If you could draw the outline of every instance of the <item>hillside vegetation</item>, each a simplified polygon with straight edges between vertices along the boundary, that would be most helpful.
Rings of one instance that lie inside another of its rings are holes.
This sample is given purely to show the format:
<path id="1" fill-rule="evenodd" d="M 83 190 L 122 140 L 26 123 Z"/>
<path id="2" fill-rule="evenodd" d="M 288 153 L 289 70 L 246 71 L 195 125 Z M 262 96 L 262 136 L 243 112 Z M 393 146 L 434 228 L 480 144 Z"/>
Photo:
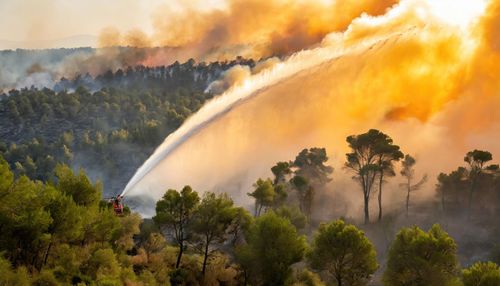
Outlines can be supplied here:
<path id="1" fill-rule="evenodd" d="M 395 216 L 406 214 L 406 223 L 415 222 L 414 211 L 386 214 L 378 222 L 357 226 L 354 221 L 344 218 L 318 221 L 318 201 L 333 170 L 327 164 L 326 150 L 321 148 L 303 149 L 293 161 L 276 163 L 271 169 L 275 178 L 257 180 L 249 196 L 255 199 L 255 212 L 253 216 L 245 209 L 235 205 L 229 195 L 206 192 L 202 195 L 187 185 L 181 190 L 167 190 L 156 206 L 156 213 L 152 220 L 145 220 L 125 207 L 124 215 L 116 215 L 108 201 L 102 199 L 102 185 L 91 181 L 82 170 L 75 172 L 66 165 L 58 164 L 50 182 L 35 181 L 22 174 L 14 174 L 5 160 L 0 158 L 0 250 L 0 285 L 382 285 L 498 285 L 500 281 L 500 250 L 497 239 L 500 231 L 496 222 L 500 202 L 498 165 L 486 165 L 491 159 L 490 152 L 475 150 L 466 154 L 464 167 L 457 168 L 468 172 L 458 176 L 455 172 L 440 175 L 435 202 L 429 202 L 430 206 L 442 204 L 438 215 L 431 213 L 426 214 L 428 220 L 446 223 L 446 229 L 458 224 L 463 227 L 472 220 L 488 231 L 488 237 L 480 243 L 488 243 L 486 261 L 468 258 L 466 268 L 461 270 L 460 259 L 468 253 L 437 223 L 424 230 L 416 226 L 396 228 Z M 373 161 L 371 166 L 355 176 L 356 181 L 366 174 L 375 174 L 382 169 L 373 167 L 379 162 Z M 402 176 L 410 174 L 414 163 L 407 155 L 403 162 Z M 374 129 L 366 133 L 347 138 L 353 148 L 360 147 L 354 141 L 376 133 Z M 391 241 L 385 249 L 376 243 L 383 236 Z M 373 152 L 388 151 L 377 143 Z M 347 154 L 347 165 L 354 163 L 353 155 Z M 419 189 L 410 184 L 410 192 Z M 364 194 L 367 186 L 360 184 Z"/>
<path id="2" fill-rule="evenodd" d="M 178 128 L 186 118 L 196 111 L 214 95 L 204 91 L 210 83 L 219 77 L 224 71 L 237 64 L 254 65 L 253 61 L 239 58 L 233 61 L 195 64 L 192 60 L 182 64 L 176 63 L 172 65 L 153 68 L 139 66 L 125 70 L 109 71 L 94 78 L 89 75 L 76 76 L 73 80 L 63 79 L 55 85 L 54 90 L 48 89 L 24 88 L 20 90 L 13 90 L 0 96 L 0 152 L 17 175 L 26 175 L 32 179 L 45 180 L 50 179 L 57 163 L 61 162 L 77 168 L 83 167 L 93 179 L 100 179 L 105 185 L 107 194 L 120 192 L 135 170 L 140 166 L 167 135 Z"/>
<path id="3" fill-rule="evenodd" d="M 187 181 L 181 190 L 168 189 L 157 203 L 153 219 L 144 219 L 126 207 L 123 214 L 116 214 L 108 197 L 120 193 L 126 182 L 162 140 L 215 95 L 205 91 L 212 81 L 236 64 L 254 66 L 255 62 L 239 58 L 233 61 L 205 64 L 192 61 L 154 68 L 138 67 L 107 72 L 96 77 L 81 75 L 71 79 L 61 79 L 53 89 L 24 88 L 3 94 L 0 101 L 0 285 L 350 285 L 408 285 L 437 286 L 448 285 L 481 286 L 500 285 L 500 228 L 497 221 L 500 211 L 500 171 L 491 153 L 486 150 L 472 150 L 466 153 L 460 166 L 435 178 L 417 175 L 415 170 L 419 162 L 387 134 L 374 129 L 347 137 L 345 143 L 349 150 L 342 162 L 343 170 L 332 169 L 326 148 L 305 148 L 294 157 L 270 167 L 272 178 L 256 178 L 253 187 L 246 192 L 254 204 L 251 211 L 236 205 L 229 194 L 192 189 Z M 346 205 L 329 191 L 333 172 L 346 172 L 353 178 L 352 184 L 344 189 L 364 203 L 358 217 L 346 217 Z M 388 199 L 387 181 L 398 180 L 405 200 L 391 199 L 400 205 L 387 211 L 383 202 Z M 423 202 L 414 202 L 414 195 L 430 180 L 435 180 L 434 198 Z M 331 209 L 325 216 L 324 207 Z"/>

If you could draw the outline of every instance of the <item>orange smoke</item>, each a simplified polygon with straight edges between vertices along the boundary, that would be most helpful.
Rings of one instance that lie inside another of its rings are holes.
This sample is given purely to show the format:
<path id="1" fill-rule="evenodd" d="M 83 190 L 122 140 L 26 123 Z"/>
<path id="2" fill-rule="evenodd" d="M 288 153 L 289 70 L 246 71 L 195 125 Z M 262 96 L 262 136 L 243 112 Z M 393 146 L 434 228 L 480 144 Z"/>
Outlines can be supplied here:
<path id="1" fill-rule="evenodd" d="M 500 129 L 500 51 L 499 41 L 500 0 L 490 1 L 486 7 L 482 6 L 485 2 L 473 0 L 441 0 L 439 5 L 432 1 L 403 0 L 383 15 L 376 17 L 365 15 L 355 18 L 345 31 L 328 34 L 317 47 L 294 54 L 265 72 L 248 76 L 196 114 L 167 140 L 165 150 L 173 149 L 162 158 L 162 152 L 154 153 L 151 168 L 130 190 L 130 196 L 148 194 L 158 199 L 168 187 L 178 187 L 188 183 L 201 190 L 224 190 L 243 203 L 248 199 L 246 195 L 256 178 L 271 176 L 269 169 L 275 162 L 290 159 L 304 147 L 317 146 L 326 147 L 335 170 L 331 191 L 352 195 L 353 215 L 360 213 L 356 208 L 361 200 L 350 177 L 341 168 L 347 151 L 346 136 L 377 128 L 389 134 L 405 153 L 417 155 L 419 171 L 435 178 L 437 172 L 447 171 L 461 164 L 464 154 L 471 149 L 490 150 L 496 157 L 500 156 L 498 140 Z M 207 110 L 236 96 L 242 97 L 234 105 L 212 116 Z M 432 197 L 433 185 L 430 181 L 427 192 L 420 192 Z M 401 192 L 396 186 L 393 193 L 396 200 Z M 193 131 L 190 126 L 204 126 Z M 338 57 L 327 57 L 338 52 Z M 282 78 L 284 71 L 289 76 Z"/>
<path id="2" fill-rule="evenodd" d="M 287 55 L 320 43 L 324 36 L 332 32 L 345 30 L 354 19 L 365 13 L 372 15 L 378 15 L 382 14 L 399 0 L 337 1 L 296 1 L 273 0 L 228 0 L 223 8 L 206 11 L 201 11 L 189 6 L 174 10 L 169 6 L 160 7 L 153 17 L 154 33 L 149 36 L 137 30 L 122 34 L 116 30 L 109 28 L 103 30 L 99 39 L 100 47 L 121 46 L 146 47 L 172 47 L 181 49 L 186 51 L 177 53 L 183 58 L 190 57 L 201 60 L 222 60 L 239 56 L 251 57 L 256 59 L 273 55 Z M 167 60 L 160 55 L 150 56 L 158 61 Z"/>
<path id="3" fill-rule="evenodd" d="M 498 149 L 499 144 L 498 139 L 500 135 L 500 115 L 498 112 L 500 105 L 500 0 L 489 1 L 485 14 L 474 27 L 473 36 L 477 42 L 477 47 L 468 65 L 464 70 L 464 74 L 460 81 L 455 82 L 456 90 L 456 94 L 461 98 L 451 104 L 452 114 L 443 120 L 448 120 L 450 125 L 453 124 L 455 128 L 454 133 L 460 134 L 464 137 L 469 134 L 476 134 L 477 138 L 482 140 L 482 144 L 488 145 L 489 148 L 493 150 Z M 489 130 L 494 130 L 492 138 L 485 138 L 482 134 Z M 496 157 L 500 156 L 500 149 Z"/>

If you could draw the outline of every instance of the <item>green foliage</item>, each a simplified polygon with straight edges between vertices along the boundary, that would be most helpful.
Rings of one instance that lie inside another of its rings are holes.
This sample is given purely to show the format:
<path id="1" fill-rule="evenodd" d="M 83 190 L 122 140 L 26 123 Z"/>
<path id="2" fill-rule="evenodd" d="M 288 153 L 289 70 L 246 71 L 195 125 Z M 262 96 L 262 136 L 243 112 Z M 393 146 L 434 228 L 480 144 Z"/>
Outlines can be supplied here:
<path id="1" fill-rule="evenodd" d="M 26 268 L 22 267 L 18 267 L 17 269 L 13 270 L 9 261 L 0 256 L 0 285 L 11 286 L 27 286 L 31 285 L 29 276 L 26 270 Z"/>
<path id="2" fill-rule="evenodd" d="M 0 179 L 1 177 L 0 184 L 0 196 L 2 196 L 7 193 L 9 189 L 12 185 L 14 178 L 14 176 L 10 169 L 10 168 L 7 162 L 0 156 Z"/>
<path id="3" fill-rule="evenodd" d="M 256 285 L 323 285 L 318 274 L 308 271 L 301 262 L 307 246 L 305 239 L 297 233 L 297 229 L 304 229 L 315 207 L 315 191 L 321 192 L 332 171 L 327 162 L 326 150 L 322 148 L 303 149 L 291 162 L 280 162 L 271 168 L 275 179 L 258 179 L 250 196 L 256 199 L 256 219 L 244 208 L 235 207 L 230 197 L 206 192 L 201 201 L 198 194 L 187 185 L 180 191 L 168 190 L 156 206 L 156 217 L 143 224 L 140 216 L 129 211 L 118 217 L 101 198 L 102 187 L 88 178 L 82 170 L 75 172 L 67 165 L 55 162 L 72 163 L 81 151 L 115 157 L 126 152 L 129 146 L 118 152 L 112 149 L 127 143 L 139 144 L 142 139 L 162 140 L 165 120 L 147 116 L 151 108 L 150 103 L 134 99 L 131 105 L 143 124 L 142 128 L 119 127 L 121 123 L 110 126 L 108 120 L 95 119 L 93 130 L 65 131 L 51 143 L 38 138 L 21 144 L 0 144 L 0 152 L 6 156 L 7 161 L 0 156 L 0 264 L 0 285 L 142 285 L 233 285 L 246 282 Z M 428 232 L 415 228 L 402 229 L 391 247 L 383 280 L 386 285 L 454 285 L 459 283 L 455 243 L 437 225 Z M 372 244 L 357 228 L 342 221 L 336 221 L 319 227 L 308 256 L 311 267 L 325 278 L 329 275 L 340 285 L 365 285 L 378 266 Z M 474 150 L 465 156 L 466 165 L 449 174 L 440 174 L 438 190 L 447 209 L 455 203 L 459 209 L 471 202 L 469 195 L 474 191 L 474 203 L 493 214 L 498 212 L 500 178 L 497 165 L 485 165 L 493 158 L 489 152 Z M 364 183 L 379 180 L 379 191 L 384 177 L 395 175 L 393 163 L 401 158 L 399 149 L 388 136 L 375 129 L 364 134 L 347 137 L 353 153 L 348 153 L 346 167 L 354 171 L 357 180 L 368 179 Z M 498 285 L 498 265 L 478 263 L 463 271 L 464 285 Z M 83 96 L 94 96 L 84 89 L 77 89 L 78 96 L 71 95 L 65 99 L 73 109 L 49 112 L 45 106 L 46 116 L 65 111 L 65 118 L 78 118 Z M 406 178 L 408 194 L 423 182 L 413 183 L 415 160 L 407 154 L 400 174 Z M 99 94 L 105 102 L 103 109 L 111 113 L 120 109 L 114 90 L 102 90 Z M 191 113 L 182 95 L 176 98 L 180 108 L 174 108 L 169 104 L 166 117 L 184 118 Z M 18 112 L 24 116 L 36 116 L 38 106 L 21 101 Z M 52 149 L 56 147 L 58 155 L 47 155 Z M 126 160 L 134 160 L 136 154 L 132 151 Z M 154 96 L 141 95 L 154 102 Z M 239 264 L 233 264 L 233 257 Z"/>
<path id="4" fill-rule="evenodd" d="M 127 215 L 119 219 L 119 225 L 114 233 L 112 238 L 114 246 L 122 251 L 126 251 L 133 248 L 135 244 L 134 239 L 135 235 L 139 234 L 140 230 L 139 225 L 140 227 L 141 219 L 140 214 L 134 213 L 133 214 Z"/>
<path id="5" fill-rule="evenodd" d="M 302 270 L 297 273 L 295 273 L 293 281 L 290 285 L 295 286 L 323 286 L 325 285 L 321 280 L 318 274 L 312 272 L 306 269 L 305 269 L 303 270 Z"/>
<path id="6" fill-rule="evenodd" d="M 467 178 L 469 182 L 469 193 L 468 206 L 469 218 L 471 214 L 473 201 L 475 192 L 477 188 L 478 182 L 484 174 L 488 174 L 495 173 L 498 169 L 498 165 L 485 166 L 485 163 L 492 160 L 492 155 L 489 151 L 476 150 L 468 152 L 464 158 L 464 160 L 468 165 L 468 170 Z"/>
<path id="7" fill-rule="evenodd" d="M 273 182 L 276 186 L 278 184 L 282 184 L 286 182 L 286 176 L 292 173 L 291 166 L 292 165 L 288 162 L 277 162 L 276 165 L 271 168 L 271 170 L 275 177 Z"/>
<path id="8" fill-rule="evenodd" d="M 187 117 L 199 109 L 213 94 L 204 92 L 210 81 L 217 78 L 224 70 L 241 63 L 253 65 L 253 60 L 238 59 L 231 61 L 192 64 L 188 62 L 153 68 L 141 66 L 125 70 L 111 71 L 93 78 L 89 75 L 78 75 L 73 80 L 62 78 L 53 89 L 26 88 L 19 90 L 12 90 L 7 94 L 0 94 L 0 137 L 5 146 L 0 151 L 13 169 L 18 162 L 19 169 L 16 175 L 27 175 L 32 179 L 51 180 L 56 163 L 64 163 L 68 165 L 98 171 L 108 192 L 115 193 L 124 187 L 126 181 L 162 140 L 170 133 L 178 128 Z"/>
<path id="9" fill-rule="evenodd" d="M 492 160 L 492 154 L 489 152 L 475 149 L 475 150 L 468 152 L 464 158 L 464 161 L 468 163 L 471 167 L 471 169 L 473 169 L 478 170 L 483 168 L 485 163 Z"/>
<path id="10" fill-rule="evenodd" d="M 443 173 L 439 174 L 437 187 L 436 189 L 439 201 L 440 201 L 442 210 L 448 213 L 452 211 L 455 212 L 462 209 L 462 206 L 466 204 L 466 200 L 467 200 L 465 195 L 469 185 L 467 181 L 463 178 L 466 178 L 466 168 L 460 167 L 448 174 Z"/>
<path id="11" fill-rule="evenodd" d="M 233 206 L 233 202 L 227 194 L 223 194 L 217 195 L 208 191 L 204 196 L 193 217 L 192 228 L 195 234 L 196 241 L 203 254 L 204 260 L 203 258 L 202 274 L 204 275 L 206 270 L 207 260 L 211 252 L 214 252 L 213 245 L 217 243 L 221 244 L 227 240 L 228 230 L 238 214 L 237 209 Z"/>
<path id="12" fill-rule="evenodd" d="M 288 187 L 284 184 L 276 184 L 278 185 L 274 185 L 275 196 L 273 204 L 273 208 L 277 208 L 286 204 L 288 198 L 288 194 L 286 188 Z"/>
<path id="13" fill-rule="evenodd" d="M 413 181 L 415 174 L 414 165 L 416 164 L 416 160 L 411 155 L 407 154 L 404 158 L 402 162 L 402 168 L 400 173 L 405 179 L 405 183 L 401 184 L 404 188 L 406 192 L 406 205 L 405 203 L 406 211 L 406 215 L 408 218 L 409 212 L 410 196 L 411 192 L 417 191 L 427 180 L 427 175 L 424 175 L 420 181 L 413 185 Z"/>
<path id="14" fill-rule="evenodd" d="M 97 205 L 101 198 L 101 187 L 100 183 L 93 185 L 81 169 L 78 174 L 74 174 L 72 170 L 67 166 L 63 165 L 59 165 L 56 169 L 56 174 L 58 181 L 58 188 L 64 193 L 70 195 L 77 204 L 89 207 Z"/>
<path id="15" fill-rule="evenodd" d="M 311 148 L 309 149 L 304 149 L 298 154 L 293 162 L 292 166 L 296 168 L 295 174 L 305 178 L 309 181 L 317 188 L 325 184 L 330 181 L 329 175 L 333 172 L 333 168 L 324 164 L 328 161 L 325 148 Z"/>
<path id="16" fill-rule="evenodd" d="M 162 250 L 166 247 L 167 243 L 165 239 L 162 234 L 154 232 L 150 233 L 149 237 L 143 246 L 147 256 L 147 260 L 149 261 L 150 256 L 161 251 Z"/>
<path id="17" fill-rule="evenodd" d="M 143 285 L 149 285 L 153 286 L 157 285 L 157 282 L 154 276 L 150 271 L 146 270 L 140 273 L 139 280 Z"/>
<path id="18" fill-rule="evenodd" d="M 84 211 L 70 196 L 55 189 L 51 186 L 46 187 L 53 193 L 52 200 L 47 206 L 53 220 L 48 230 L 61 242 L 70 242 L 81 237 L 82 233 L 83 222 L 81 216 Z"/>
<path id="19" fill-rule="evenodd" d="M 378 221 L 382 221 L 382 204 L 383 184 L 386 177 L 391 177 L 396 175 L 394 168 L 394 162 L 398 161 L 404 157 L 404 154 L 400 151 L 400 147 L 393 144 L 393 140 L 386 134 L 381 133 L 377 141 L 374 145 L 377 154 L 378 160 L 378 205 L 379 209 L 378 216 Z"/>
<path id="20" fill-rule="evenodd" d="M 456 255 L 457 247 L 453 239 L 444 231 L 438 225 L 434 225 L 428 232 L 423 232 L 419 227 L 404 228 L 397 234 L 396 239 L 391 246 L 386 269 L 383 277 L 384 285 L 390 286 L 395 285 L 418 285 L 439 286 L 453 285 L 457 282 L 458 264 Z"/>
<path id="21" fill-rule="evenodd" d="M 337 285 L 366 285 L 371 277 L 378 267 L 375 250 L 373 245 L 366 237 L 363 232 L 359 230 L 353 225 L 347 224 L 342 220 L 338 220 L 330 223 L 320 225 L 319 229 L 314 238 L 311 250 L 308 254 L 308 258 L 313 269 L 325 271 L 336 280 Z"/>
<path id="22" fill-rule="evenodd" d="M 5 182 L 0 191 L 2 202 L 0 206 L 0 250 L 9 261 L 0 258 L 0 285 L 61 285 L 96 282 L 100 285 L 123 285 L 125 280 L 136 281 L 136 275 L 131 269 L 125 252 L 134 247 L 133 236 L 139 232 L 140 217 L 136 214 L 117 217 L 111 209 L 97 207 L 100 197 L 99 187 L 92 184 L 82 171 L 76 176 L 69 168 L 62 166 L 58 175 L 60 179 L 57 186 L 32 181 L 24 175 L 14 180 L 11 172 L 0 156 L 1 182 Z M 84 194 L 77 194 L 76 190 L 81 190 Z M 11 262 L 15 270 L 10 269 Z"/>
<path id="23" fill-rule="evenodd" d="M 42 270 L 40 274 L 39 274 L 33 279 L 32 286 L 56 286 L 60 285 L 60 284 L 52 272 L 48 270 Z"/>
<path id="24" fill-rule="evenodd" d="M 248 231 L 248 230 L 254 221 L 253 217 L 245 208 L 241 207 L 235 207 L 235 216 L 231 225 L 229 226 L 228 233 L 231 236 L 230 241 L 233 246 L 237 243 L 244 239 L 244 232 Z"/>
<path id="25" fill-rule="evenodd" d="M 465 286 L 493 286 L 500 285 L 500 266 L 492 262 L 478 262 L 466 269 L 462 270 L 462 279 Z"/>
<path id="26" fill-rule="evenodd" d="M 111 242 L 120 227 L 120 219 L 114 214 L 113 210 L 108 209 L 100 210 L 93 208 L 88 212 L 84 215 L 85 223 L 83 228 L 84 234 L 83 240 L 88 243 L 95 242 L 102 243 Z"/>
<path id="27" fill-rule="evenodd" d="M 179 267 L 184 249 L 188 240 L 192 235 L 190 228 L 192 219 L 200 200 L 197 192 L 193 191 L 190 186 L 185 186 L 181 192 L 171 189 L 166 192 L 161 200 L 158 201 L 156 205 L 156 215 L 152 218 L 158 226 L 163 230 L 172 234 L 173 239 L 179 248 L 179 252 L 176 264 L 176 268 Z"/>
<path id="28" fill-rule="evenodd" d="M 310 184 L 309 180 L 305 177 L 299 175 L 295 175 L 290 181 L 292 185 L 297 192 L 298 197 L 299 201 L 300 210 L 305 213 L 308 218 L 310 218 L 312 213 L 312 206 L 313 208 L 315 190 Z"/>
<path id="29" fill-rule="evenodd" d="M 106 248 L 96 250 L 91 256 L 89 260 L 82 266 L 84 272 L 91 276 L 93 280 L 100 282 L 110 283 L 110 281 L 118 279 L 120 274 L 120 266 L 112 249 Z"/>
<path id="30" fill-rule="evenodd" d="M 169 273 L 170 277 L 170 281 L 171 285 L 184 285 L 188 284 L 190 274 L 188 270 L 182 268 L 178 268 L 178 269 L 173 270 Z"/>
<path id="31" fill-rule="evenodd" d="M 297 231 L 289 220 L 277 216 L 274 212 L 270 211 L 256 219 L 255 223 L 249 230 L 247 236 L 247 244 L 241 247 L 237 251 L 237 258 L 241 265 L 250 272 L 250 277 L 253 277 L 265 285 L 283 285 L 291 275 L 291 265 L 301 261 L 306 247 L 305 238 L 298 235 Z"/>
<path id="32" fill-rule="evenodd" d="M 307 218 L 305 214 L 301 212 L 299 208 L 297 207 L 282 206 L 282 207 L 276 209 L 275 211 L 276 215 L 289 220 L 297 229 L 304 229 L 307 223 Z"/>
<path id="33" fill-rule="evenodd" d="M 19 264 L 34 266 L 33 260 L 36 261 L 44 245 L 50 238 L 48 230 L 53 221 L 53 219 L 45 207 L 50 201 L 50 193 L 47 188 L 40 183 L 31 182 L 27 177 L 22 176 L 8 187 L 10 191 L 3 195 L 0 207 L 0 224 L 2 228 L 0 234 L 0 251 L 4 250 L 16 267 Z"/>
<path id="34" fill-rule="evenodd" d="M 393 166 L 393 161 L 397 161 L 403 158 L 403 153 L 399 150 L 399 146 L 393 144 L 393 140 L 387 135 L 375 129 L 371 129 L 367 132 L 362 134 L 348 136 L 346 140 L 352 152 L 346 154 L 347 160 L 344 167 L 354 173 L 354 179 L 358 181 L 363 191 L 364 205 L 364 213 L 365 223 L 368 223 L 370 218 L 369 211 L 369 203 L 373 188 L 373 185 L 378 175 L 379 183 L 379 222 L 382 217 L 382 186 L 384 175 L 394 175 Z"/>
<path id="35" fill-rule="evenodd" d="M 211 259 L 211 263 L 207 266 L 207 270 L 204 276 L 201 281 L 200 285 L 215 285 L 213 286 L 222 285 L 239 285 L 237 280 L 238 274 L 236 267 L 236 265 L 231 263 L 231 259 L 227 256 L 219 254 L 215 254 Z"/>
<path id="36" fill-rule="evenodd" d="M 255 199 L 255 216 L 259 216 L 263 208 L 268 208 L 273 206 L 275 200 L 276 194 L 272 181 L 269 179 L 264 180 L 259 178 L 253 186 L 256 189 L 251 193 L 247 194 Z"/>
<path id="37" fill-rule="evenodd" d="M 67 283 L 71 281 L 73 277 L 76 277 L 80 275 L 80 266 L 85 258 L 87 258 L 87 255 L 82 255 L 83 250 L 74 245 L 66 244 L 60 244 L 54 243 L 51 250 L 49 254 L 47 263 L 45 267 L 50 267 L 54 270 L 54 274 L 58 279 L 60 281 Z"/>
<path id="38" fill-rule="evenodd" d="M 467 153 L 463 160 L 467 163 L 465 167 L 460 167 L 448 174 L 442 173 L 438 176 L 437 195 L 444 213 L 448 215 L 456 215 L 466 209 L 469 219 L 473 213 L 493 213 L 499 210 L 498 203 L 500 200 L 499 192 L 500 188 L 500 173 L 497 164 L 486 165 L 486 163 L 492 160 L 492 154 L 488 151 L 474 150 Z"/>

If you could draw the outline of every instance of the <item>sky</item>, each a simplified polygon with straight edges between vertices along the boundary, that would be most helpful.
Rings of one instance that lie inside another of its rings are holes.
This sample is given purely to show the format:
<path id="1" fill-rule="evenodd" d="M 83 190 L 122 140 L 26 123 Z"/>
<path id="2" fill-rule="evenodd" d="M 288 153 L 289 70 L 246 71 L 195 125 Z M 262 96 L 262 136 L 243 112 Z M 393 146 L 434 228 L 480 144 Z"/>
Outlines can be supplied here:
<path id="1" fill-rule="evenodd" d="M 50 47 L 51 42 L 65 38 L 79 36 L 76 40 L 81 40 L 83 35 L 85 41 L 90 41 L 93 36 L 96 40 L 103 28 L 111 27 L 121 30 L 139 29 L 147 33 L 153 31 L 151 18 L 157 9 L 177 9 L 181 6 L 190 5 L 195 6 L 200 9 L 207 9 L 213 6 L 220 5 L 220 1 L 176 0 L 147 0 L 143 1 L 131 0 L 0 0 L 0 38 L 0 42 L 17 42 L 8 44 L 22 48 L 24 44 L 31 48 L 39 48 Z"/>

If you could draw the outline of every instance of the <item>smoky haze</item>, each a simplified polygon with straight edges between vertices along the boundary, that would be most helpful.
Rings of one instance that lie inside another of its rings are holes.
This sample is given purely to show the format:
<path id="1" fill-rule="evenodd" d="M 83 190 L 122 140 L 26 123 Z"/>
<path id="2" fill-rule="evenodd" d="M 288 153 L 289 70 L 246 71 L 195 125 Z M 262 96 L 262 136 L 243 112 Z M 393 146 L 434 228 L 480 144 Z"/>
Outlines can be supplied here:
<path id="1" fill-rule="evenodd" d="M 249 76 L 192 117 L 174 134 L 170 135 L 130 181 L 125 191 L 127 196 L 150 197 L 152 202 L 161 197 L 167 188 L 179 188 L 188 183 L 200 191 L 226 191 L 240 203 L 247 206 L 251 203 L 246 194 L 258 177 L 271 177 L 270 169 L 277 161 L 290 160 L 302 149 L 308 147 L 327 147 L 330 163 L 335 169 L 329 193 L 340 194 L 349 206 L 347 215 L 355 217 L 361 214 L 361 194 L 351 177 L 342 167 L 347 149 L 346 136 L 377 128 L 390 135 L 403 151 L 417 157 L 417 174 L 428 173 L 431 179 L 416 199 L 423 200 L 433 197 L 436 173 L 449 171 L 462 163 L 464 154 L 474 148 L 488 150 L 494 154 L 500 154 L 500 146 L 496 140 L 500 131 L 500 116 L 496 111 L 500 106 L 499 82 L 500 52 L 498 48 L 499 1 L 491 1 L 486 7 L 477 7 L 478 2 L 470 1 L 459 7 L 434 6 L 431 1 L 404 1 L 378 18 L 365 15 L 353 20 L 344 33 L 328 33 L 319 47 L 301 52 L 278 64 L 266 72 Z M 445 10 L 462 8 L 465 16 L 458 21 Z M 397 203 L 386 198 L 385 204 L 392 205 Z M 396 201 L 400 200 L 400 195 L 388 196 Z M 396 185 L 390 188 L 395 194 L 399 191 Z M 151 214 L 153 205 L 143 212 Z"/>
<path id="2" fill-rule="evenodd" d="M 0 63 L 8 68 L 0 74 L 0 89 L 20 88 L 33 86 L 52 88 L 55 82 L 62 77 L 72 78 L 76 75 L 89 73 L 94 76 L 107 71 L 139 65 L 151 66 L 168 65 L 176 61 L 184 62 L 191 58 L 199 61 L 216 61 L 229 60 L 239 56 L 257 59 L 278 56 L 287 56 L 295 52 L 318 45 L 328 33 L 345 30 L 353 19 L 365 13 L 372 15 L 379 15 L 399 1 L 392 0 L 348 1 L 299 1 L 227 0 L 209 9 L 197 1 L 174 1 L 163 4 L 156 3 L 150 4 L 156 8 L 149 19 L 152 29 L 134 28 L 122 22 L 123 18 L 132 17 L 136 21 L 144 16 L 126 16 L 131 12 L 121 13 L 121 9 L 130 6 L 130 10 L 141 14 L 145 8 L 136 3 L 120 2 L 118 14 L 110 18 L 117 18 L 117 26 L 110 25 L 101 29 L 97 42 L 99 49 L 92 49 L 62 52 L 54 57 L 46 57 L 43 50 L 39 56 L 26 57 L 31 51 L 27 51 L 17 54 L 13 52 L 0 54 Z M 39 11 L 26 11 L 26 18 L 34 21 L 42 17 Z M 44 25 L 34 25 L 42 30 L 33 29 L 36 35 L 42 35 Z M 29 71 L 34 66 L 40 66 L 40 71 L 34 74 Z M 47 0 L 47 7 L 57 7 L 57 3 Z M 42 12 L 44 6 L 40 4 Z"/>
<path id="3" fill-rule="evenodd" d="M 133 30 L 121 33 L 117 31 L 110 33 L 106 37 L 106 30 L 101 35 L 101 43 L 105 46 L 122 45 L 163 46 L 177 47 L 188 50 L 193 57 L 205 60 L 216 60 L 221 58 L 234 57 L 235 53 L 240 56 L 256 58 L 289 54 L 309 47 L 319 43 L 325 35 L 332 32 L 345 30 L 353 19 L 364 13 L 372 15 L 379 15 L 384 13 L 386 9 L 398 2 L 394 0 L 344 1 L 305 1 L 295 0 L 291 1 L 273 0 L 229 0 L 222 1 L 223 5 L 218 8 L 210 10 L 200 10 L 195 6 L 185 5 L 179 9 L 173 9 L 169 5 L 160 6 L 152 18 L 154 32 L 150 36 L 139 30 Z"/>

